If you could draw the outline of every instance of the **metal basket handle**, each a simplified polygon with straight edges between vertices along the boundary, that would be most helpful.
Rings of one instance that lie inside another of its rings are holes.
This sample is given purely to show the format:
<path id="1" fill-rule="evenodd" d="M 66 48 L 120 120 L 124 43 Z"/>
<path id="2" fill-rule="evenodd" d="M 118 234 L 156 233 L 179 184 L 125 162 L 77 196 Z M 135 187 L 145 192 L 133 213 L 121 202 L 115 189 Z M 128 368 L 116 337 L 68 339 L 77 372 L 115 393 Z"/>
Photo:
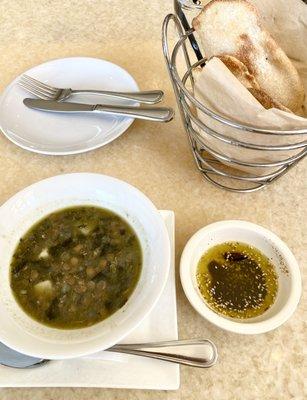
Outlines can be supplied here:
<path id="1" fill-rule="evenodd" d="M 191 28 L 185 15 L 182 8 L 182 4 L 183 3 L 178 0 L 174 0 L 174 8 L 175 12 L 179 19 L 185 31 L 187 32 L 191 31 Z M 194 34 L 190 34 L 188 37 L 191 45 L 197 58 L 199 61 L 203 59 L 203 57 L 197 42 L 195 38 Z M 188 2 L 191 3 L 191 1 Z M 196 1 L 192 2 L 195 3 L 195 2 Z"/>

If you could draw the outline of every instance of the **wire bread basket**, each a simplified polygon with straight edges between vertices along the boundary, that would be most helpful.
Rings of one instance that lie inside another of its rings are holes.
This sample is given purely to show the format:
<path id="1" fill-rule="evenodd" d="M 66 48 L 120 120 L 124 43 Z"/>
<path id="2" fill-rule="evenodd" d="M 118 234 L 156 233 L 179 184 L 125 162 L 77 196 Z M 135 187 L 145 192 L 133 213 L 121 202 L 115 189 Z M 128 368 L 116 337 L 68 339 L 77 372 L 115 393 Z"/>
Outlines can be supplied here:
<path id="1" fill-rule="evenodd" d="M 295 130 L 274 130 L 258 128 L 254 126 L 246 125 L 217 114 L 207 108 L 194 97 L 193 92 L 194 81 L 193 74 L 194 68 L 205 64 L 206 60 L 202 55 L 194 35 L 194 31 L 190 27 L 183 10 L 188 8 L 182 5 L 183 1 L 174 0 L 175 14 L 168 14 L 164 20 L 162 36 L 163 51 L 179 109 L 197 167 L 205 179 L 218 187 L 235 192 L 250 192 L 258 190 L 280 178 L 291 168 L 307 155 L 307 128 Z M 171 25 L 175 26 L 176 40 L 174 44 L 170 33 Z M 185 1 L 192 6 L 200 7 L 197 1 Z M 234 130 L 236 133 L 235 138 L 231 134 Z"/>

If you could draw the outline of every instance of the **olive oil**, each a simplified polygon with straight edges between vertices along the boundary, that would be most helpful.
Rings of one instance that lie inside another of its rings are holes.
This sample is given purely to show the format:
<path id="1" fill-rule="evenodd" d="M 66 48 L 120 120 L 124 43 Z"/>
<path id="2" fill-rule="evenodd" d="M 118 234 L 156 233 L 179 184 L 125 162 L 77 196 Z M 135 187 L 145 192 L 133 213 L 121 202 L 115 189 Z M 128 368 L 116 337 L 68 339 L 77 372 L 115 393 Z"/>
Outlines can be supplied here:
<path id="1" fill-rule="evenodd" d="M 275 269 L 273 265 L 268 258 L 257 249 L 247 244 L 239 242 L 226 242 L 217 245 L 209 249 L 201 258 L 197 267 L 197 281 L 199 289 L 204 299 L 211 309 L 217 313 L 233 318 L 245 319 L 255 317 L 262 314 L 271 307 L 275 300 L 278 288 L 278 281 Z"/>

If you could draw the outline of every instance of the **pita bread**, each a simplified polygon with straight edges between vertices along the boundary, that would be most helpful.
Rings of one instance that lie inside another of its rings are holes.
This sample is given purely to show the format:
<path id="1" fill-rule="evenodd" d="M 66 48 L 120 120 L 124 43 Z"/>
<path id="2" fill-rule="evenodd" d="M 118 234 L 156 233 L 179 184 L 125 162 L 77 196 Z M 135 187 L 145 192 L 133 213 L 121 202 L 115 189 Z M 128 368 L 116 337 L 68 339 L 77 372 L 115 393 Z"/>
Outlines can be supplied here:
<path id="1" fill-rule="evenodd" d="M 263 107 L 267 109 L 274 108 L 280 109 L 284 111 L 291 112 L 290 110 L 277 101 L 271 98 L 265 91 L 261 89 L 259 84 L 253 75 L 250 74 L 246 66 L 239 60 L 235 57 L 229 55 L 217 56 L 226 66 L 239 81 L 243 85 L 247 88 L 254 97 L 261 103 Z"/>
<path id="2" fill-rule="evenodd" d="M 292 111 L 287 108 L 280 103 L 271 98 L 268 94 L 263 91 L 263 90 L 250 87 L 248 88 L 247 88 L 252 95 L 259 101 L 264 108 L 269 109 L 274 108 L 282 110 L 288 112 L 292 113 Z"/>
<path id="3" fill-rule="evenodd" d="M 260 89 L 260 85 L 252 74 L 250 74 L 246 66 L 239 60 L 235 57 L 230 55 L 223 55 L 221 56 L 217 56 L 236 77 L 246 88 L 254 88 L 259 90 Z"/>
<path id="4" fill-rule="evenodd" d="M 229 55 L 235 57 L 245 65 L 248 71 L 255 79 L 263 91 L 275 101 L 294 112 L 299 112 L 303 104 L 304 98 L 304 89 L 297 71 L 290 60 L 284 52 L 277 44 L 268 32 L 262 27 L 259 15 L 256 8 L 245 0 L 213 0 L 204 7 L 199 15 L 193 19 L 193 26 L 198 34 L 206 57 Z"/>

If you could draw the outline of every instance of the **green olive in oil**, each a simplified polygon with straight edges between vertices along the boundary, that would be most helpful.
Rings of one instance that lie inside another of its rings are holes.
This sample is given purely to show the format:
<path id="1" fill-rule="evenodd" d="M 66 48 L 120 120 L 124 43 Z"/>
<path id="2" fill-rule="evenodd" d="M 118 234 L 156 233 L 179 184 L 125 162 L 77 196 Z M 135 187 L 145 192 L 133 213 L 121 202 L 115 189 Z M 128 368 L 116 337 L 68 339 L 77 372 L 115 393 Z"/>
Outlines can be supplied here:
<path id="1" fill-rule="evenodd" d="M 262 314 L 271 307 L 275 300 L 278 289 L 278 279 L 274 266 L 269 259 L 256 248 L 244 243 L 238 242 L 225 242 L 209 248 L 203 255 L 199 261 L 197 268 L 197 281 L 198 287 L 202 296 L 211 309 L 217 313 L 233 318 L 246 319 L 256 317 Z"/>

